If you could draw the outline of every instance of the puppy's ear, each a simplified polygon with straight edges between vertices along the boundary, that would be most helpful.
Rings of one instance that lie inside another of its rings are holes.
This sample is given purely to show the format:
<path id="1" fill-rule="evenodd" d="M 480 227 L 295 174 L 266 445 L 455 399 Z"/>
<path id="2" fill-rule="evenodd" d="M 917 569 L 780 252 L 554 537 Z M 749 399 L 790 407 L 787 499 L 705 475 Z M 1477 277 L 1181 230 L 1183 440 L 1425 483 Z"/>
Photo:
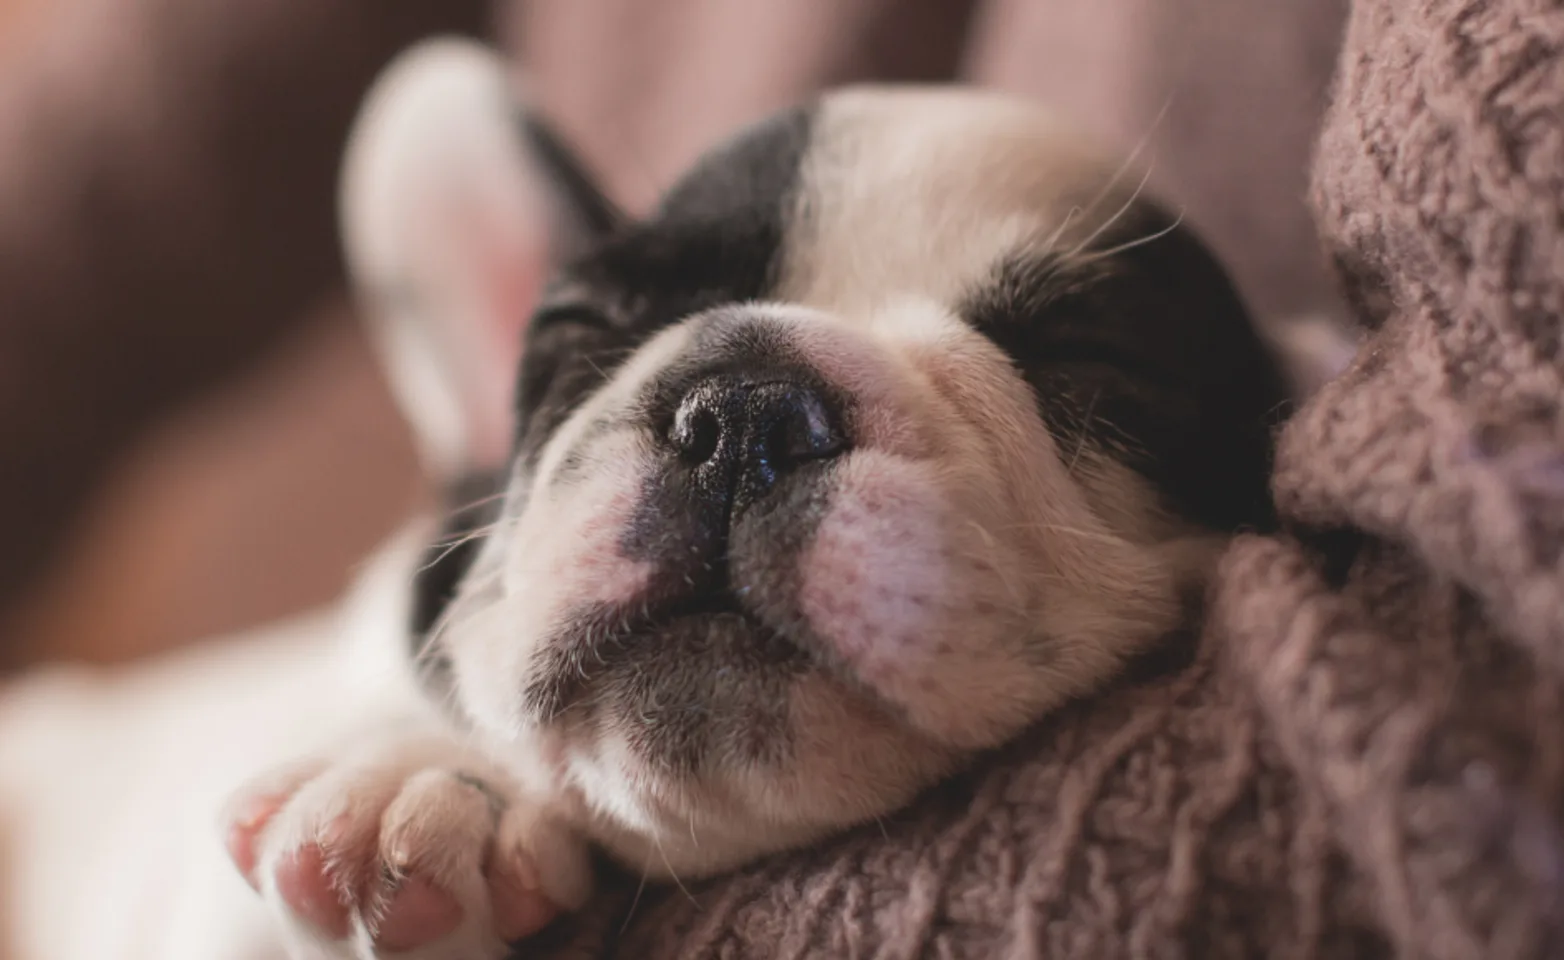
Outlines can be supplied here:
<path id="1" fill-rule="evenodd" d="M 511 394 L 521 353 L 523 328 L 555 263 L 617 228 L 621 218 L 559 139 L 526 111 L 515 74 L 497 53 L 470 41 L 439 38 L 410 49 L 388 65 L 370 89 L 349 136 L 340 184 L 339 217 L 349 272 L 396 397 L 413 428 L 429 471 L 438 479 L 500 468 L 510 451 L 513 429 Z"/>

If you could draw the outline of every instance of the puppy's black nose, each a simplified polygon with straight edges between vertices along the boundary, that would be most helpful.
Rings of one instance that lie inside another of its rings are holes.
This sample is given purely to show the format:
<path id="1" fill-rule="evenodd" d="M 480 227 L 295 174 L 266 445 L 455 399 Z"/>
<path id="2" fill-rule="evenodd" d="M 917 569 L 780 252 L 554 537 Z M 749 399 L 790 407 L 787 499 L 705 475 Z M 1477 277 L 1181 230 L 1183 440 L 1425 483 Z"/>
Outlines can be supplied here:
<path id="1" fill-rule="evenodd" d="M 739 506 L 744 498 L 764 495 L 781 477 L 805 463 L 833 458 L 848 449 L 839 411 L 821 390 L 796 380 L 787 379 L 750 382 L 730 377 L 715 377 L 700 382 L 683 397 L 676 410 L 668 438 L 684 463 L 706 477 L 705 487 L 719 486 L 728 497 L 738 499 L 728 506 Z"/>

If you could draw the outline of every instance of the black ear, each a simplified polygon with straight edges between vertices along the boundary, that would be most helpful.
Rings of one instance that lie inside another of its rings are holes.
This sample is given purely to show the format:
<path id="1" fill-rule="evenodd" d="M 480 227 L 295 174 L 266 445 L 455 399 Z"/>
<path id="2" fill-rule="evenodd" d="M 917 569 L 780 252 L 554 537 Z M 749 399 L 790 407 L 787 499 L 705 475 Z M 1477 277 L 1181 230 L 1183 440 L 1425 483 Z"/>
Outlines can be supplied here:
<path id="1" fill-rule="evenodd" d="M 521 132 L 538 175 L 546 181 L 548 196 L 555 215 L 555 256 L 561 261 L 571 259 L 582 251 L 621 229 L 629 219 L 600 188 L 597 179 L 560 134 L 535 112 L 523 109 L 520 120 Z"/>

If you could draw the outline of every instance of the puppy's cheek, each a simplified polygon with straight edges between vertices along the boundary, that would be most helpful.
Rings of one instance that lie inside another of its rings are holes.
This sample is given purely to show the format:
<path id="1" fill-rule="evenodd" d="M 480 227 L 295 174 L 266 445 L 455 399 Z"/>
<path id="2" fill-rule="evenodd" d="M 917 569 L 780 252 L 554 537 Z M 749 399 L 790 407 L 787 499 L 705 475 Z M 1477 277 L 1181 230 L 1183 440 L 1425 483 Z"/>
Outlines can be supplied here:
<path id="1" fill-rule="evenodd" d="M 1031 630 L 1030 595 L 1019 591 L 1017 573 L 1022 567 L 999 530 L 982 530 L 941 483 L 943 475 L 933 466 L 865 450 L 843 465 L 828 511 L 800 562 L 799 608 L 813 633 L 843 668 L 893 706 L 910 726 L 945 746 L 959 749 L 986 748 L 1009 736 L 1030 719 L 1045 678 L 1026 652 Z"/>
<path id="2" fill-rule="evenodd" d="M 799 607 L 813 630 L 858 678 L 883 691 L 906 697 L 927 681 L 953 613 L 950 592 L 958 586 L 945 535 L 947 503 L 924 466 L 880 452 L 868 451 L 855 455 L 839 473 L 828 510 L 800 561 Z"/>
<path id="3" fill-rule="evenodd" d="M 554 520 L 560 525 L 560 534 L 552 539 L 551 564 L 547 571 L 534 568 L 528 584 L 545 588 L 538 591 L 560 608 L 627 603 L 645 591 L 653 566 L 625 555 L 622 544 L 627 527 L 637 509 L 638 489 L 611 488 L 590 490 L 579 502 L 560 505 Z"/>
<path id="4" fill-rule="evenodd" d="M 637 509 L 647 460 L 628 448 L 603 461 L 613 465 L 581 471 L 579 480 L 540 489 L 511 529 L 498 534 L 506 538 L 496 585 L 489 588 L 478 574 L 472 613 L 455 620 L 445 644 L 455 664 L 458 686 L 469 714 L 483 725 L 511 732 L 524 725 L 519 696 L 539 651 L 570 617 L 583 610 L 627 603 L 644 591 L 652 575 L 652 565 L 625 556 L 622 546 L 625 531 Z"/>
<path id="5" fill-rule="evenodd" d="M 590 466 L 577 471 L 572 479 L 553 482 L 525 509 L 510 546 L 506 575 L 509 594 L 524 599 L 532 610 L 549 618 L 585 606 L 626 603 L 643 591 L 651 574 L 651 565 L 624 555 L 625 535 L 638 510 L 650 464 L 648 454 L 628 436 L 594 450 Z"/>

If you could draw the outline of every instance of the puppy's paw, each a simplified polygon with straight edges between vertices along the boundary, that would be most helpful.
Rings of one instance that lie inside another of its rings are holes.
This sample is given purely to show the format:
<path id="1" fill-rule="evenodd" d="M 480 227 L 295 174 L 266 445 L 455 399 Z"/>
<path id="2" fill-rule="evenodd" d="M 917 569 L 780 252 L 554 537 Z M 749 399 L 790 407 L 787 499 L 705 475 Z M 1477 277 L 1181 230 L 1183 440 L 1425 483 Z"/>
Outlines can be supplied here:
<path id="1" fill-rule="evenodd" d="M 491 765 L 445 738 L 432 738 L 332 761 L 307 762 L 269 774 L 237 792 L 223 820 L 230 857 L 278 918 L 287 950 L 296 958 L 438 957 L 447 960 L 489 960 L 506 956 L 509 944 L 539 931 L 561 910 L 580 906 L 589 891 L 590 877 L 586 848 L 570 830 L 546 817 Z"/>

